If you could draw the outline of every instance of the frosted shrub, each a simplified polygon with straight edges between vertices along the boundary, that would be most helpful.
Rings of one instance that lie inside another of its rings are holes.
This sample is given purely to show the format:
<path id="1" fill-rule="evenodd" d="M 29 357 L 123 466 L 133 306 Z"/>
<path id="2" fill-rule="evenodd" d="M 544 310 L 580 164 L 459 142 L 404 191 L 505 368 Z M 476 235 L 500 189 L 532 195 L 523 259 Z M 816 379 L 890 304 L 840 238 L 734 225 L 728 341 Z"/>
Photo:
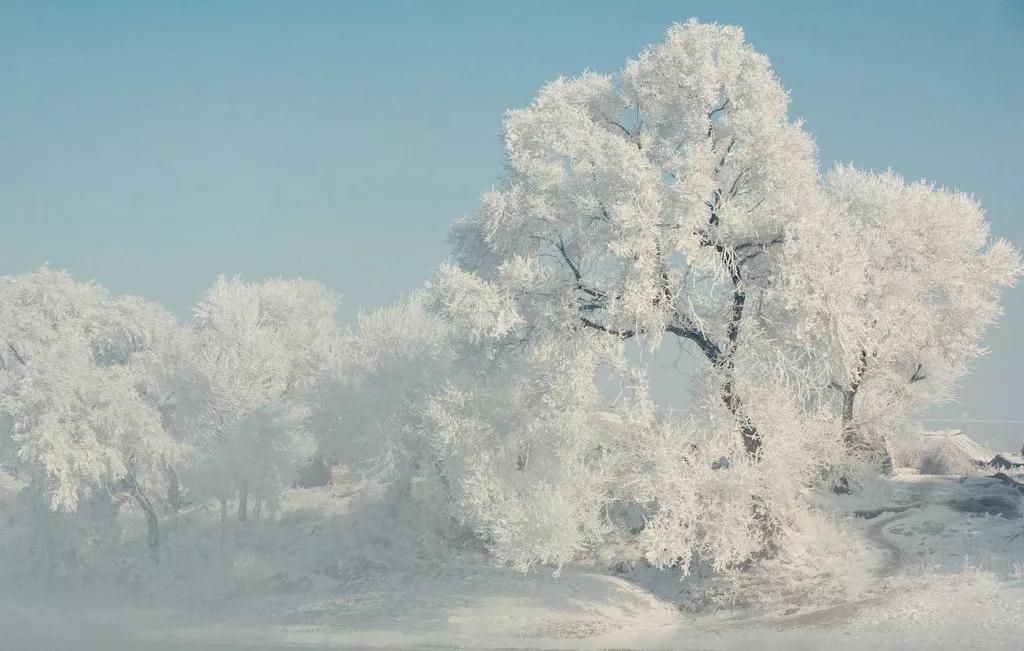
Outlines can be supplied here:
<path id="1" fill-rule="evenodd" d="M 956 444 L 941 437 L 936 437 L 925 444 L 917 467 L 922 474 L 941 475 L 968 475 L 978 468 Z"/>

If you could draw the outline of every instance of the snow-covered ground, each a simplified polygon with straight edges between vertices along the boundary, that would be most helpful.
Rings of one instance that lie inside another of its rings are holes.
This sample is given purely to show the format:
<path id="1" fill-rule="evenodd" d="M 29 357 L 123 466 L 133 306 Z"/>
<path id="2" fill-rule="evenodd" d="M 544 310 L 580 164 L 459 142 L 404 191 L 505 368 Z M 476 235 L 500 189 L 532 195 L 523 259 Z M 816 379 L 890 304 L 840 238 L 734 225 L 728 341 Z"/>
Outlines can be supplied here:
<path id="1" fill-rule="evenodd" d="M 992 478 L 901 474 L 849 496 L 822 496 L 820 507 L 834 513 L 849 535 L 862 538 L 867 544 L 820 571 L 810 569 L 786 584 L 760 583 L 756 574 L 737 579 L 724 601 L 716 601 L 716 585 L 698 574 L 681 581 L 677 573 L 644 567 L 621 573 L 584 565 L 527 574 L 490 566 L 473 554 L 423 567 L 411 563 L 391 571 L 351 556 L 335 562 L 331 541 L 344 536 L 342 514 L 350 497 L 331 488 L 293 491 L 279 522 L 261 524 L 258 540 L 274 542 L 262 547 L 247 543 L 242 529 L 233 532 L 238 550 L 230 589 L 221 591 L 215 578 L 202 590 L 164 595 L 149 593 L 132 600 L 117 592 L 85 591 L 61 600 L 8 590 L 0 605 L 0 649 L 338 648 L 761 648 L 909 648 L 1020 647 L 1024 642 L 1024 531 L 1020 493 Z"/>

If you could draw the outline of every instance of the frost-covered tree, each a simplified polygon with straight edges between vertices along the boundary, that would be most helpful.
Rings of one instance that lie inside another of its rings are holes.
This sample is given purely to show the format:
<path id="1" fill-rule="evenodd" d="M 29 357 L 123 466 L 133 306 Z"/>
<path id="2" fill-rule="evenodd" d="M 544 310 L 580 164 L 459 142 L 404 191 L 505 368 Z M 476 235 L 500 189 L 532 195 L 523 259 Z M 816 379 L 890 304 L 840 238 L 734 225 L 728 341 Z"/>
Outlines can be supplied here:
<path id="1" fill-rule="evenodd" d="M 308 425 L 311 407 L 311 391 L 336 342 L 336 297 L 317 283 L 300 280 L 273 280 L 258 285 L 221 277 L 204 295 L 195 309 L 192 360 L 194 374 L 189 436 L 201 450 L 198 481 L 221 500 L 222 509 L 231 494 L 238 496 L 238 516 L 241 521 L 248 518 L 250 496 L 255 497 L 257 514 L 263 506 L 274 507 L 280 492 L 315 451 L 315 442 Z"/>
<path id="2" fill-rule="evenodd" d="M 771 545 L 782 517 L 796 501 L 800 489 L 831 456 L 829 424 L 807 395 L 824 385 L 821 368 L 802 365 L 782 331 L 793 317 L 785 281 L 787 248 L 827 217 L 812 141 L 787 115 L 788 98 L 765 58 L 744 42 L 741 29 L 692 22 L 671 27 L 666 37 L 612 77 L 592 73 L 546 85 L 530 108 L 508 112 L 504 127 L 508 174 L 502 187 L 485 195 L 479 213 L 452 228 L 458 269 L 443 269 L 430 288 L 431 306 L 456 332 L 456 347 L 486 360 L 474 375 L 451 378 L 427 401 L 428 439 L 456 513 L 481 532 L 499 558 L 524 567 L 536 562 L 560 563 L 611 544 L 640 548 L 654 561 L 687 566 L 695 549 L 732 565 Z M 689 346 L 707 362 L 695 380 L 698 423 L 665 421 L 647 398 L 645 364 L 630 361 L 624 343 L 634 340 L 653 350 L 667 335 Z M 701 467 L 690 479 L 715 471 L 717 491 L 695 482 L 670 481 L 670 467 Z M 607 428 L 594 419 L 611 406 L 628 425 Z M 679 453 L 671 464 L 647 455 L 666 443 Z M 601 388 L 619 384 L 624 400 L 618 402 Z M 672 546 L 655 532 L 675 531 Z"/>
<path id="3" fill-rule="evenodd" d="M 555 321 L 525 320 L 509 287 L 527 281 L 510 268 L 505 269 L 507 285 L 486 282 L 471 273 L 444 266 L 429 286 L 431 308 L 451 327 L 450 344 L 459 357 L 458 374 L 452 374 L 432 393 L 423 411 L 431 453 L 456 516 L 479 534 L 498 559 L 524 569 L 538 562 L 560 565 L 599 545 L 611 529 L 604 510 L 616 494 L 615 450 L 611 440 L 615 433 L 602 426 L 599 410 L 607 404 L 598 383 L 600 368 L 623 368 L 622 341 L 590 328 L 569 339 Z"/>
<path id="4" fill-rule="evenodd" d="M 511 264 L 501 269 L 502 282 L 486 282 L 471 273 L 444 266 L 427 289 L 428 304 L 446 341 L 442 348 L 455 363 L 438 365 L 432 388 L 427 377 L 419 393 L 426 396 L 425 406 L 415 410 L 417 451 L 429 462 L 418 465 L 419 474 L 437 478 L 432 493 L 450 514 L 478 534 L 497 559 L 523 569 L 538 563 L 560 565 L 585 555 L 617 562 L 645 559 L 686 572 L 697 558 L 721 569 L 738 565 L 775 543 L 779 524 L 803 509 L 802 489 L 817 478 L 821 465 L 837 457 L 837 438 L 827 411 L 807 409 L 799 400 L 774 400 L 758 394 L 750 406 L 772 437 L 757 455 L 746 454 L 731 419 L 666 419 L 649 398 L 644 366 L 628 360 L 621 339 L 593 328 L 566 327 L 561 312 L 524 318 L 514 296 L 533 285 L 528 267 Z M 607 395 L 609 381 L 621 387 L 618 396 Z"/>
<path id="5" fill-rule="evenodd" d="M 189 356 L 191 331 L 182 325 L 162 307 L 134 296 L 113 297 L 108 308 L 96 316 L 94 354 L 106 364 L 121 364 L 133 369 L 136 387 L 139 397 L 159 414 L 161 425 L 178 442 L 184 444 L 187 436 L 182 430 L 182 420 L 187 411 L 187 402 L 189 395 L 190 367 Z M 178 477 L 179 469 L 195 460 L 190 456 L 164 459 L 161 465 L 166 479 L 166 506 L 174 512 L 184 506 L 184 489 Z"/>
<path id="6" fill-rule="evenodd" d="M 345 335 L 341 355 L 328 380 L 321 385 L 328 390 L 321 398 L 323 423 L 319 428 L 323 451 L 355 471 L 387 481 L 396 480 L 406 483 L 419 474 L 422 464 L 427 462 L 424 450 L 426 435 L 421 413 L 424 401 L 453 375 L 456 358 L 451 342 L 452 328 L 442 318 L 428 309 L 426 296 L 421 290 L 393 305 L 360 315 L 352 331 Z"/>
<path id="7" fill-rule="evenodd" d="M 831 384 L 840 398 L 841 420 L 848 446 L 887 465 L 884 435 L 897 429 L 910 412 L 948 399 L 970 362 L 984 353 L 979 340 L 1000 315 L 1000 290 L 1015 284 L 1021 270 L 1019 254 L 1004 240 L 991 241 L 983 210 L 973 197 L 922 182 L 908 183 L 893 172 L 875 174 L 840 165 L 826 179 L 834 217 L 831 236 L 819 239 L 799 260 L 800 270 L 789 277 L 803 282 L 803 328 L 813 336 L 804 341 L 810 355 L 825 356 L 833 369 Z"/>
<path id="8" fill-rule="evenodd" d="M 322 401 L 333 407 L 332 425 L 320 428 L 329 435 L 323 446 L 330 454 L 372 476 L 401 483 L 400 492 L 410 491 L 410 480 L 418 481 L 435 475 L 437 456 L 437 432 L 426 413 L 429 402 L 452 386 L 490 382 L 488 372 L 497 365 L 492 345 L 518 325 L 513 304 L 501 300 L 492 287 L 451 267 L 444 266 L 430 285 L 393 305 L 360 315 L 355 328 L 344 338 L 341 366 L 336 372 L 333 393 Z M 467 292 L 454 286 L 467 278 L 472 288 Z"/>
<path id="9" fill-rule="evenodd" d="M 504 125 L 508 175 L 501 188 L 485 194 L 478 214 L 455 225 L 452 235 L 459 265 L 490 282 L 503 283 L 512 264 L 530 278 L 529 286 L 515 288 L 519 309 L 528 321 L 557 314 L 567 330 L 591 330 L 622 339 L 641 337 L 652 347 L 668 334 L 692 344 L 708 365 L 716 398 L 733 419 L 747 454 L 758 456 L 763 437 L 745 404 L 742 364 L 761 349 L 757 341 L 771 336 L 771 323 L 761 318 L 773 295 L 779 269 L 779 254 L 805 221 L 821 216 L 815 146 L 799 125 L 787 117 L 788 95 L 772 72 L 768 60 L 745 43 L 742 29 L 690 22 L 669 28 L 665 41 L 649 48 L 614 77 L 589 72 L 576 79 L 560 79 L 545 86 L 529 108 L 508 112 Z"/>
<path id="10" fill-rule="evenodd" d="M 167 391 L 168 346 L 177 330 L 172 318 L 159 308 L 134 298 L 113 298 L 96 285 L 74 281 L 68 274 L 43 268 L 35 273 L 0 278 L 0 339 L 5 349 L 1 358 L 4 378 L 0 391 L 0 410 L 7 416 L 9 462 L 28 480 L 30 489 L 54 511 L 75 512 L 82 500 L 100 493 L 129 495 L 146 515 L 149 545 L 155 550 L 161 541 L 154 497 L 164 487 L 166 466 L 183 459 L 184 449 L 167 431 L 152 393 Z"/>
<path id="11" fill-rule="evenodd" d="M 382 497 L 395 516 L 410 517 L 418 512 L 430 520 L 425 525 L 454 545 L 476 537 L 500 560 L 525 568 L 538 562 L 565 563 L 597 543 L 605 531 L 601 507 L 614 484 L 605 456 L 594 441 L 597 410 L 604 404 L 597 383 L 596 365 L 612 362 L 621 355 L 621 342 L 591 329 L 580 336 L 593 338 L 589 345 L 577 347 L 551 327 L 533 331 L 520 316 L 515 301 L 498 286 L 451 266 L 443 266 L 425 289 L 393 306 L 362 315 L 355 330 L 345 339 L 343 371 L 332 401 L 337 426 L 325 429 L 335 434 L 324 445 L 338 460 L 388 487 Z"/>

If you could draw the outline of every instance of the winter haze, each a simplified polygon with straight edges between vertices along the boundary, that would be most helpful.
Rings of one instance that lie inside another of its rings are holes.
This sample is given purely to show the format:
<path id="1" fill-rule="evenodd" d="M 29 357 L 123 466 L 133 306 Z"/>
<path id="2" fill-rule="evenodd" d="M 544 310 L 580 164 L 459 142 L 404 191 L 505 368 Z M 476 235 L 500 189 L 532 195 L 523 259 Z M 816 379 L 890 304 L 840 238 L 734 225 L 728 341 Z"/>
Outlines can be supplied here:
<path id="1" fill-rule="evenodd" d="M 1024 635 L 1024 412 L 1020 405 L 1023 219 L 1017 154 L 1024 145 L 1024 5 L 1014 0 L 971 3 L 368 3 L 0 3 L 0 649 L 75 648 L 908 648 L 1019 647 Z"/>

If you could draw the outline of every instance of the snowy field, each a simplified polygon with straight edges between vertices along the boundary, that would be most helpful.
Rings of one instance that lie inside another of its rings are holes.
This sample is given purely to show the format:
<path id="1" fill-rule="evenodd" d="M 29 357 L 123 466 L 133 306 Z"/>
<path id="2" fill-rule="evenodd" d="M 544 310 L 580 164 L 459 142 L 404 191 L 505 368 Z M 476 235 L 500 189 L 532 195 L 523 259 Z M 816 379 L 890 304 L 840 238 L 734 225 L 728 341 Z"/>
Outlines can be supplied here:
<path id="1" fill-rule="evenodd" d="M 1024 526 L 1020 517 L 1021 495 L 997 480 L 982 476 L 925 476 L 908 473 L 884 480 L 854 496 L 829 496 L 823 507 L 844 518 L 850 534 L 866 541 L 865 550 L 819 575 L 805 573 L 784 585 L 761 583 L 757 575 L 739 577 L 726 596 L 720 584 L 705 583 L 696 575 L 681 581 L 677 572 L 640 568 L 620 573 L 590 566 L 569 566 L 556 576 L 548 569 L 525 574 L 491 566 L 471 557 L 422 570 L 390 571 L 369 564 L 355 567 L 328 562 L 352 495 L 337 488 L 293 489 L 278 522 L 262 524 L 262 537 L 283 543 L 281 548 L 265 546 L 262 552 L 240 539 L 232 572 L 198 590 L 167 594 L 82 591 L 55 602 L 39 593 L 6 593 L 0 613 L 0 649 L 136 649 L 437 648 L 681 648 L 704 649 L 745 648 L 912 648 L 1019 647 L 1024 635 Z M 736 601 L 736 594 L 751 594 L 749 604 Z"/>

